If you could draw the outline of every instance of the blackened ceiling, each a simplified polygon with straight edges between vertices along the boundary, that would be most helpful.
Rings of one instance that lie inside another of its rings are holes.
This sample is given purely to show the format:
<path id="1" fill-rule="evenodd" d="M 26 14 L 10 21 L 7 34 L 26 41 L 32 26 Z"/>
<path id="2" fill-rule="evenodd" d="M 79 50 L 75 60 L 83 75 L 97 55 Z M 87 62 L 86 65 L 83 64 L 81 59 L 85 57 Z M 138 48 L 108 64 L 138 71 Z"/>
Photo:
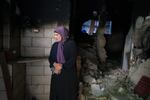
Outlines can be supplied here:
<path id="1" fill-rule="evenodd" d="M 69 13 L 70 12 L 68 8 L 68 7 L 70 4 L 69 0 L 18 0 L 17 2 L 19 7 L 21 10 L 23 16 L 28 16 L 33 19 L 37 19 L 44 20 L 51 19 L 53 20 L 56 16 L 59 20 L 60 17 L 61 19 L 63 15 L 64 19 L 66 19 L 66 16 L 68 19 Z M 61 14 L 62 16 L 58 16 Z M 67 12 L 62 12 L 65 11 Z M 67 7 L 64 7 L 65 6 Z"/>
<path id="2" fill-rule="evenodd" d="M 126 17 L 126 15 L 128 20 L 128 15 L 130 18 L 131 12 L 132 1 L 126 0 L 16 0 L 19 7 L 21 11 L 22 16 L 28 16 L 33 20 L 45 20 L 49 19 L 54 20 L 57 16 L 57 20 L 62 19 L 62 17 L 64 17 L 63 19 L 66 19 L 71 16 L 69 15 L 73 13 L 72 12 L 76 13 L 74 16 L 78 19 L 87 19 L 92 16 L 92 12 L 95 10 L 99 12 L 100 13 L 102 9 L 102 6 L 105 6 L 106 8 L 106 12 L 108 13 L 107 17 L 110 19 L 111 19 L 115 20 L 119 18 L 121 19 L 122 16 Z M 70 8 L 70 9 L 67 8 L 71 7 Z M 62 10 L 59 10 L 60 9 Z M 62 16 L 59 16 L 60 15 Z"/>
<path id="3" fill-rule="evenodd" d="M 77 13 L 82 15 L 83 14 L 93 13 L 91 12 L 94 10 L 100 11 L 102 6 L 102 5 L 106 5 L 107 9 L 109 12 L 110 13 L 115 13 L 116 10 L 116 13 L 121 13 L 120 9 L 121 10 L 129 9 L 126 7 L 129 7 L 130 1 L 126 0 L 113 0 L 115 1 L 111 0 L 17 0 L 17 3 L 19 7 L 20 8 L 23 15 L 32 16 L 30 17 L 37 18 L 44 18 L 52 16 L 54 16 L 52 15 L 58 12 L 54 12 L 61 6 L 63 6 L 64 1 L 66 6 L 72 5 L 75 6 L 76 10 Z M 72 4 L 68 4 L 70 3 L 74 3 Z M 67 1 L 68 3 L 66 3 Z M 67 4 L 69 5 L 66 5 Z"/>
<path id="4" fill-rule="evenodd" d="M 30 16 L 34 18 L 45 18 L 55 15 L 57 8 L 59 8 L 64 5 L 63 4 L 65 1 L 65 5 L 70 6 L 70 5 L 75 7 L 77 13 L 82 15 L 83 14 L 91 13 L 93 10 L 97 10 L 100 11 L 102 6 L 102 5 L 106 5 L 107 10 L 109 13 L 109 15 L 113 15 L 112 14 L 115 16 L 116 15 L 118 16 L 123 14 L 124 15 L 127 13 L 125 12 L 129 12 L 133 9 L 130 9 L 133 5 L 136 2 L 140 2 L 139 5 L 138 10 L 141 10 L 141 8 L 146 7 L 148 7 L 149 1 L 150 0 L 16 0 L 17 3 L 20 9 L 21 9 L 22 15 L 25 15 Z M 148 3 L 143 3 L 146 2 Z M 69 3 L 66 3 L 67 2 Z M 73 4 L 70 4 L 71 3 Z"/>
<path id="5" fill-rule="evenodd" d="M 74 16 L 77 21 L 81 21 L 83 18 L 83 20 L 88 19 L 92 16 L 92 12 L 95 10 L 101 13 L 103 5 L 104 6 L 106 7 L 105 11 L 107 14 L 107 16 L 108 20 L 112 20 L 113 22 L 113 29 L 116 30 L 121 29 L 126 30 L 129 28 L 125 26 L 129 26 L 132 19 L 133 19 L 133 15 L 134 16 L 140 15 L 140 13 L 147 13 L 149 10 L 150 6 L 149 8 L 150 1 L 148 0 L 16 0 L 17 4 L 19 7 L 21 11 L 21 15 L 24 16 L 29 16 L 31 19 L 36 20 L 43 20 L 47 21 L 47 19 L 49 19 L 54 20 L 52 19 L 58 20 L 64 18 L 62 19 L 66 19 L 70 17 L 70 14 L 75 13 L 73 16 Z M 67 8 L 71 7 L 70 8 L 70 9 Z M 148 10 L 144 10 L 147 9 L 149 9 Z M 61 15 L 61 16 L 58 15 L 62 14 Z"/>

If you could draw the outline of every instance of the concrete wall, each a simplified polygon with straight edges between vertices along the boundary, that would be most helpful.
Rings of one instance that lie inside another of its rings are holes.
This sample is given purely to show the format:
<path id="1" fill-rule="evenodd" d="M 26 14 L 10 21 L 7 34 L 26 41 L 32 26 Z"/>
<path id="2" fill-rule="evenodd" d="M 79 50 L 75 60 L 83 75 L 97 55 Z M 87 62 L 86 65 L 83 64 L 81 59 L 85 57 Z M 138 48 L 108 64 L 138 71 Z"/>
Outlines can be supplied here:
<path id="1" fill-rule="evenodd" d="M 12 67 L 12 76 L 13 82 L 12 80 L 13 84 L 12 83 L 13 90 L 13 94 L 14 100 L 24 100 L 25 96 L 25 80 L 26 82 L 25 76 L 26 78 L 25 67 L 26 67 L 25 64 L 13 64 Z"/>
<path id="2" fill-rule="evenodd" d="M 48 57 L 53 41 L 52 37 L 55 26 L 56 28 L 57 23 L 51 23 L 53 24 L 45 25 L 41 26 L 40 31 L 39 33 L 34 33 L 33 34 L 32 29 L 26 29 L 21 35 L 21 55 L 24 57 L 47 57 L 47 59 L 42 61 L 38 62 L 27 63 L 26 66 L 26 100 L 30 100 L 34 97 L 38 100 L 48 100 L 49 96 L 51 73 L 49 66 Z"/>
<path id="3" fill-rule="evenodd" d="M 54 42 L 53 36 L 53 32 L 56 27 L 58 24 L 58 22 L 53 22 L 55 23 L 45 24 L 40 27 L 40 31 L 41 32 L 37 33 L 32 32 L 32 29 L 25 29 L 21 35 L 21 56 L 26 57 L 46 57 L 46 59 L 38 62 L 34 62 L 28 63 L 26 65 L 26 100 L 32 100 L 30 99 L 35 98 L 38 100 L 49 100 L 50 88 L 51 72 L 49 66 L 48 58 L 51 48 L 51 46 Z M 66 24 L 66 27 L 68 27 L 68 24 Z"/>
<path id="4" fill-rule="evenodd" d="M 37 33 L 32 32 L 32 29 L 28 29 L 30 28 L 24 30 L 24 31 L 21 35 L 21 56 L 26 57 L 41 57 L 48 56 L 49 54 L 49 50 L 50 52 L 51 45 L 53 41 L 52 39 L 52 35 L 54 27 L 56 27 L 57 23 L 55 23 L 48 25 L 44 25 L 40 27 L 40 31 L 41 32 Z"/>
<path id="5" fill-rule="evenodd" d="M 70 10 L 70 4 L 69 0 L 62 1 L 60 0 L 52 0 L 50 1 L 43 1 L 42 4 L 38 1 L 37 0 L 37 5 L 38 3 L 40 7 L 38 9 L 37 6 L 29 4 L 29 8 L 30 8 L 36 11 L 35 12 L 31 12 L 32 15 L 31 16 L 35 19 L 40 19 L 41 21 L 41 23 L 39 23 L 40 30 L 38 33 L 34 32 L 33 32 L 32 28 L 24 28 L 26 29 L 22 30 L 21 37 L 21 56 L 24 57 L 46 57 L 46 59 L 41 61 L 37 62 L 26 63 L 26 100 L 31 100 L 34 98 L 37 100 L 49 100 L 50 90 L 51 71 L 49 67 L 48 57 L 51 49 L 52 44 L 55 42 L 53 38 L 53 34 L 55 27 L 62 24 L 65 25 L 67 27 L 69 27 Z M 43 8 L 43 10 L 40 9 Z"/>

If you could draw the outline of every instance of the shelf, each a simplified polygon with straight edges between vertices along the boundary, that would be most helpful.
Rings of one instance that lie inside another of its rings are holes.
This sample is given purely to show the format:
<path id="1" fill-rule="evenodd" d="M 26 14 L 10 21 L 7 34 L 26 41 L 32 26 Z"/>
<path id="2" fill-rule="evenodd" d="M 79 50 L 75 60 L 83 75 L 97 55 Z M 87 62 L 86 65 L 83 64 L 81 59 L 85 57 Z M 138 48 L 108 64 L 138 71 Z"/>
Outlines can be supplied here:
<path id="1" fill-rule="evenodd" d="M 27 63 L 36 62 L 44 60 L 48 60 L 48 57 L 20 57 L 22 58 L 17 58 L 14 60 L 8 62 L 8 64 L 21 63 Z"/>

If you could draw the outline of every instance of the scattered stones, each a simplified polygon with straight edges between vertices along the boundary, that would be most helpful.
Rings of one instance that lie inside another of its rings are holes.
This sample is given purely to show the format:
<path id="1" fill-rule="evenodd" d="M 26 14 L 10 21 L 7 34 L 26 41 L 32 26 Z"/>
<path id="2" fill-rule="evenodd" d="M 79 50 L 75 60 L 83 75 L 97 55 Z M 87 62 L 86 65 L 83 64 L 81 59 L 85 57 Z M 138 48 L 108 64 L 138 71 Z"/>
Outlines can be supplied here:
<path id="1" fill-rule="evenodd" d="M 106 73 L 104 77 L 101 76 L 101 72 L 97 70 L 97 69 L 96 65 L 91 62 L 90 60 L 86 59 L 86 61 L 84 61 L 82 68 L 83 68 L 81 72 L 82 74 L 82 81 L 80 83 L 80 96 L 79 100 L 142 100 L 142 99 L 138 97 L 138 96 L 134 94 L 133 90 L 134 86 L 132 82 L 130 80 L 128 76 L 128 72 L 124 71 L 123 70 L 119 68 L 115 69 L 111 69 L 110 71 Z M 116 63 L 110 63 L 107 65 L 116 66 L 118 65 L 113 65 Z"/>

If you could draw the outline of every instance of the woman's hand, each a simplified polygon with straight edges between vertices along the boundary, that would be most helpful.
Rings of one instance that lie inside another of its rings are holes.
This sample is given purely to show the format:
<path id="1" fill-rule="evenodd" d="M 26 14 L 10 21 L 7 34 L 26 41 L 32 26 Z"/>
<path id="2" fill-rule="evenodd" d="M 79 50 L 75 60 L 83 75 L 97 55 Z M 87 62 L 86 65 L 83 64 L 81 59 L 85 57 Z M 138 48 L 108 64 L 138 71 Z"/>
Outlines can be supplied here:
<path id="1" fill-rule="evenodd" d="M 55 71 L 54 71 L 56 74 L 60 74 L 61 73 L 62 65 L 61 63 L 54 63 L 53 66 L 54 64 Z"/>

